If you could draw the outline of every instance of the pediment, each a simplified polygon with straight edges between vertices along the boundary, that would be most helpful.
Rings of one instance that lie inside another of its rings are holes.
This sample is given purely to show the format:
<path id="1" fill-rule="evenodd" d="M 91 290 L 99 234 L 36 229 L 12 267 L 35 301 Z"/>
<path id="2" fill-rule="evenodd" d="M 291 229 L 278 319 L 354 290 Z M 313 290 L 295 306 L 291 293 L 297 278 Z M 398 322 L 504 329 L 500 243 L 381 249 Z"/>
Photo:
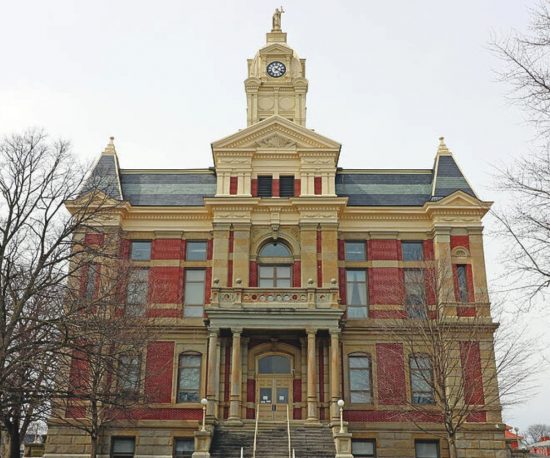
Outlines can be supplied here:
<path id="1" fill-rule="evenodd" d="M 435 206 L 454 207 L 483 207 L 490 206 L 490 203 L 484 202 L 473 196 L 463 191 L 459 190 L 434 203 L 430 203 Z"/>
<path id="2" fill-rule="evenodd" d="M 263 54 L 278 55 L 284 55 L 293 54 L 293 50 L 289 47 L 283 45 L 279 43 L 275 43 L 265 47 L 260 50 L 260 54 L 265 55 Z"/>
<path id="3" fill-rule="evenodd" d="M 255 124 L 234 134 L 212 143 L 212 150 L 238 149 L 249 150 L 286 150 L 305 149 L 328 150 L 339 151 L 341 147 L 340 144 L 309 129 L 305 128 L 282 117 L 278 116 L 271 116 L 265 120 Z"/>

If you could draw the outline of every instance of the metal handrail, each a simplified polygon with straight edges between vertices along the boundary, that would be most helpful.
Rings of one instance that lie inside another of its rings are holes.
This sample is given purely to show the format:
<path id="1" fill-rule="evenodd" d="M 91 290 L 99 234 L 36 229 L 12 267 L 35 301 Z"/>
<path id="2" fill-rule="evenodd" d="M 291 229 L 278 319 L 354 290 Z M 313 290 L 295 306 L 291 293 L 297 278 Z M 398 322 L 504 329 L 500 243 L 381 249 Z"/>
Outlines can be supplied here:
<path id="1" fill-rule="evenodd" d="M 260 405 L 258 404 L 257 403 L 256 411 L 255 430 L 254 434 L 253 451 L 253 458 L 256 458 L 256 450 L 257 442 L 258 428 L 259 416 L 260 408 L 259 410 Z"/>
<path id="2" fill-rule="evenodd" d="M 289 458 L 293 458 L 292 455 L 291 440 L 290 429 L 289 410 L 289 406 L 287 403 L 286 407 L 287 413 L 287 424 L 288 442 L 288 446 Z"/>

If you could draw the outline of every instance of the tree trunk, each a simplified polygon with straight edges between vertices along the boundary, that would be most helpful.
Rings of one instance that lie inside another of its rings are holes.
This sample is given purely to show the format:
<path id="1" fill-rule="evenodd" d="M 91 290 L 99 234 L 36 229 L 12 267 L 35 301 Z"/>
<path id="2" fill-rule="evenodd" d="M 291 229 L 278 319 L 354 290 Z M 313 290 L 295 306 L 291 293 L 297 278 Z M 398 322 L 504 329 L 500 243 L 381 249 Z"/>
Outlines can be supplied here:
<path id="1" fill-rule="evenodd" d="M 98 439 L 96 435 L 91 435 L 91 441 L 90 458 L 95 458 L 97 457 L 97 453 Z"/>
<path id="2" fill-rule="evenodd" d="M 456 458 L 458 457 L 456 445 L 456 437 L 454 436 L 448 436 L 448 440 L 449 454 L 449 458 Z"/>
<path id="3" fill-rule="evenodd" d="M 20 458 L 20 436 L 18 428 L 14 428 L 9 430 L 9 458 Z"/>

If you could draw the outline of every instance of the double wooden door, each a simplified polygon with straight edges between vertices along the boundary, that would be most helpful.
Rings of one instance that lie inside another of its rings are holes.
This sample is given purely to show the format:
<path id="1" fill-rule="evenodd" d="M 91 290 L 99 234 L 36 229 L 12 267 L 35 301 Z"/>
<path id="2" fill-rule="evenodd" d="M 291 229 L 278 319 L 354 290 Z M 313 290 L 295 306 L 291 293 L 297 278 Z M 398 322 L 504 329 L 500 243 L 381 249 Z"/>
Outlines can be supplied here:
<path id="1" fill-rule="evenodd" d="M 286 421 L 287 417 L 287 409 L 292 413 L 292 378 L 288 375 L 279 375 L 271 374 L 269 375 L 261 375 L 257 381 L 257 399 L 259 404 L 260 416 L 260 420 L 282 421 Z"/>

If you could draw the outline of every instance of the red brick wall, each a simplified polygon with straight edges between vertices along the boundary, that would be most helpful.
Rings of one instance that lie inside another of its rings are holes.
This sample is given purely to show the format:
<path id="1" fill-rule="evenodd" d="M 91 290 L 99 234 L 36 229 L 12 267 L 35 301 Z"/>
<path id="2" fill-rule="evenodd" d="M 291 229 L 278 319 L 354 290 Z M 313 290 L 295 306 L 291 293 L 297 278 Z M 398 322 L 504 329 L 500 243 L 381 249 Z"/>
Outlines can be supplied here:
<path id="1" fill-rule="evenodd" d="M 431 240 L 427 240 L 423 241 L 423 244 L 424 258 L 426 261 L 430 261 L 434 260 L 434 249 L 433 240 L 429 239 Z"/>
<path id="2" fill-rule="evenodd" d="M 467 236 L 451 236 L 450 239 L 450 244 L 451 250 L 455 248 L 456 247 L 461 246 L 467 248 L 469 251 L 469 236 L 465 235 Z"/>
<path id="3" fill-rule="evenodd" d="M 162 259 L 165 260 L 176 260 L 184 258 L 183 241 L 178 239 L 156 239 L 152 241 L 152 249 L 151 258 L 154 260 Z"/>
<path id="4" fill-rule="evenodd" d="M 405 374 L 403 350 L 402 344 L 394 343 L 380 343 L 376 344 L 377 366 L 378 398 L 379 404 L 384 405 L 393 405 L 404 404 L 406 400 L 406 393 Z"/>
<path id="5" fill-rule="evenodd" d="M 176 267 L 151 267 L 149 277 L 149 294 L 150 302 L 155 303 L 171 303 L 180 304 L 182 301 L 183 269 Z"/>
<path id="6" fill-rule="evenodd" d="M 340 299 L 342 304 L 346 304 L 347 302 L 346 285 L 346 273 L 345 268 L 341 267 L 340 269 L 339 267 L 339 279 Z"/>
<path id="7" fill-rule="evenodd" d="M 368 240 L 368 252 L 370 260 L 401 260 L 401 244 L 399 240 Z"/>
<path id="8" fill-rule="evenodd" d="M 475 404 L 484 404 L 484 395 L 482 374 L 480 348 L 479 342 L 462 341 L 460 344 L 460 351 L 464 382 L 464 395 L 466 404 L 472 405 Z"/>
<path id="9" fill-rule="evenodd" d="M 394 268 L 372 268 L 368 270 L 369 279 L 368 277 L 369 302 L 372 304 L 402 304 L 403 300 L 403 284 L 402 269 Z"/>
<path id="10" fill-rule="evenodd" d="M 323 283 L 322 260 L 320 259 L 322 254 L 322 233 L 319 229 L 317 232 L 316 243 L 317 247 L 316 248 L 318 257 L 317 264 L 317 285 L 318 287 L 322 287 Z"/>
<path id="11" fill-rule="evenodd" d="M 341 239 L 339 239 L 338 242 L 338 260 L 345 260 L 345 241 Z"/>
<path id="12" fill-rule="evenodd" d="M 251 182 L 251 193 L 253 197 L 257 197 L 258 195 L 258 180 L 256 179 L 252 179 Z"/>
<path id="13" fill-rule="evenodd" d="M 279 179 L 273 179 L 272 182 L 272 196 L 275 197 L 279 197 L 280 193 L 280 184 Z"/>
<path id="14" fill-rule="evenodd" d="M 257 276 L 258 274 L 257 269 L 257 265 L 256 261 L 250 261 L 249 278 L 249 286 L 252 287 L 257 287 L 258 283 Z"/>
<path id="15" fill-rule="evenodd" d="M 293 382 L 293 399 L 294 403 L 298 403 L 302 402 L 302 383 L 301 379 L 294 379 Z M 298 420 L 302 419 L 302 409 L 300 408 L 294 408 L 293 411 L 293 419 Z"/>
<path id="16" fill-rule="evenodd" d="M 293 287 L 301 287 L 301 261 L 295 261 L 293 265 Z"/>
<path id="17" fill-rule="evenodd" d="M 145 395 L 149 402 L 162 403 L 170 403 L 172 390 L 173 364 L 174 350 L 175 346 L 174 342 L 163 342 L 159 341 L 149 343 L 147 349 L 146 366 Z"/>
<path id="18" fill-rule="evenodd" d="M 300 196 L 301 194 L 301 180 L 299 179 L 295 179 L 294 184 L 294 195 L 296 196 Z"/>
<path id="19" fill-rule="evenodd" d="M 103 245 L 105 236 L 103 233 L 86 233 L 84 239 L 84 244 L 87 245 L 96 245 L 98 246 Z"/>

